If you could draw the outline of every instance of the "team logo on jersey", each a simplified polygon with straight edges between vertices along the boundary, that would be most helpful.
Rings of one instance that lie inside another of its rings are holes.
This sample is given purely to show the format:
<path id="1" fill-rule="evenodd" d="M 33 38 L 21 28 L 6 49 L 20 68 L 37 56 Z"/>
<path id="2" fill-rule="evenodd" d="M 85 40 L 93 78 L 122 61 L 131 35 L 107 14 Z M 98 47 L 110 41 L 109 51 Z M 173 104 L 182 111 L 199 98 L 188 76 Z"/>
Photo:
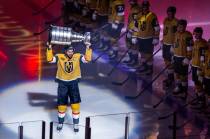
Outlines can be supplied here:
<path id="1" fill-rule="evenodd" d="M 71 73 L 73 70 L 73 62 L 70 62 L 68 61 L 64 63 L 65 65 L 65 70 L 67 73 Z"/>
<path id="2" fill-rule="evenodd" d="M 146 18 L 143 16 L 142 16 L 139 22 L 140 29 L 141 31 L 145 31 L 146 29 Z"/>

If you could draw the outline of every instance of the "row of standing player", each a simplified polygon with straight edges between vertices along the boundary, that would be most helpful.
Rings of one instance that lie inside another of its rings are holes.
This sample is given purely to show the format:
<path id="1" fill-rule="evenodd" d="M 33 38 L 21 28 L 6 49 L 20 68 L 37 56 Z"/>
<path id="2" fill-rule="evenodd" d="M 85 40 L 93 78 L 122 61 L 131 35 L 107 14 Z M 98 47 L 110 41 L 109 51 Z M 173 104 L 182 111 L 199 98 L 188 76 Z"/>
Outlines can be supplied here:
<path id="1" fill-rule="evenodd" d="M 176 11 L 176 7 L 172 6 L 168 7 L 167 12 L 167 16 L 164 20 L 163 25 L 163 40 L 161 40 L 159 44 L 159 38 L 160 28 L 157 17 L 154 13 L 150 11 L 150 3 L 147 1 L 143 1 L 140 5 L 134 0 L 130 0 L 130 10 L 127 29 L 126 41 L 127 47 L 129 50 L 128 54 L 129 56 L 128 60 L 123 61 L 130 66 L 135 66 L 139 64 L 138 57 L 139 51 L 141 55 L 141 65 L 138 69 L 136 73 L 141 74 L 151 75 L 153 72 L 153 58 L 151 58 L 153 54 L 154 46 L 160 44 L 162 48 L 162 55 L 166 66 L 168 66 L 167 72 L 167 78 L 163 82 L 164 88 L 169 88 L 175 81 L 175 87 L 173 91 L 173 94 L 182 98 L 186 100 L 188 93 L 188 69 L 191 61 L 192 65 L 192 79 L 195 85 L 194 86 L 197 99 L 196 103 L 192 103 L 200 108 L 206 108 L 210 99 L 210 89 L 208 85 L 210 82 L 210 69 L 209 50 L 210 44 L 203 37 L 203 30 L 201 27 L 197 27 L 193 30 L 193 34 L 186 30 L 187 26 L 187 21 L 184 19 L 178 19 L 175 17 Z M 111 60 L 117 58 L 118 52 L 118 47 L 112 47 L 112 44 L 116 42 L 120 35 L 122 29 L 124 25 L 124 19 L 123 0 L 117 0 L 113 3 L 113 7 L 119 7 L 117 8 L 113 8 L 112 19 L 108 26 L 103 32 L 103 36 L 101 39 L 101 46 L 98 47 L 103 51 L 108 51 L 108 55 Z"/>

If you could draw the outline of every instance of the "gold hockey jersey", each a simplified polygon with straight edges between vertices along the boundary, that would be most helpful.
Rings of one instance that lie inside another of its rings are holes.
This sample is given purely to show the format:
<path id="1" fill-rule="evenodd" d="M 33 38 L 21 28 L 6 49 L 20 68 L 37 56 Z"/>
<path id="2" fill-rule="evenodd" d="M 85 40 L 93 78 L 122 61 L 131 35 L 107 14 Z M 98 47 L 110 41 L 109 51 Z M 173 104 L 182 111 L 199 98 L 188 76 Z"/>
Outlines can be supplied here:
<path id="1" fill-rule="evenodd" d="M 174 50 L 174 55 L 178 57 L 186 57 L 190 59 L 191 59 L 192 55 L 193 38 L 192 34 L 190 32 L 186 31 L 181 33 L 180 32 L 176 32 L 175 35 Z"/>
<path id="2" fill-rule="evenodd" d="M 204 63 L 202 67 L 203 73 L 204 73 L 204 77 L 208 78 L 209 80 L 210 78 L 210 49 L 208 48 L 205 52 L 205 56 L 204 60 L 205 58 Z"/>
<path id="3" fill-rule="evenodd" d="M 52 49 L 47 49 L 46 55 L 47 59 L 48 62 L 53 63 L 57 62 L 57 68 L 56 79 L 63 81 L 72 81 L 81 78 L 81 74 L 80 63 L 82 60 L 82 54 L 78 53 L 73 54 L 72 58 L 71 59 L 64 54 L 56 54 L 54 57 Z M 86 52 L 84 58 L 87 62 L 91 61 L 92 53 L 92 49 L 86 49 Z"/>
<path id="4" fill-rule="evenodd" d="M 173 45 L 174 44 L 175 34 L 177 29 L 178 19 L 175 18 L 171 20 L 169 18 L 165 18 L 164 21 L 163 26 L 164 24 L 163 33 L 163 44 L 169 45 Z"/>
<path id="5" fill-rule="evenodd" d="M 192 66 L 196 67 L 200 67 L 200 59 L 202 50 L 206 49 L 207 47 L 207 41 L 203 39 L 199 40 L 196 40 L 194 43 L 192 51 Z"/>
<path id="6" fill-rule="evenodd" d="M 128 33 L 130 33 L 130 36 L 133 37 L 138 37 L 139 31 L 134 29 L 137 28 L 139 26 L 135 24 L 138 24 L 136 20 L 131 20 L 129 24 L 128 25 Z M 136 27 L 136 26 L 137 26 L 137 27 Z"/>
<path id="7" fill-rule="evenodd" d="M 110 6 L 110 10 L 109 21 L 111 22 L 115 22 L 124 23 L 124 15 L 125 7 L 124 0 L 115 0 L 111 2 Z"/>
<path id="8" fill-rule="evenodd" d="M 139 38 L 144 39 L 152 38 L 155 37 L 159 37 L 160 29 L 157 17 L 154 13 L 150 12 L 149 13 L 145 15 L 141 15 L 138 21 L 139 34 Z"/>

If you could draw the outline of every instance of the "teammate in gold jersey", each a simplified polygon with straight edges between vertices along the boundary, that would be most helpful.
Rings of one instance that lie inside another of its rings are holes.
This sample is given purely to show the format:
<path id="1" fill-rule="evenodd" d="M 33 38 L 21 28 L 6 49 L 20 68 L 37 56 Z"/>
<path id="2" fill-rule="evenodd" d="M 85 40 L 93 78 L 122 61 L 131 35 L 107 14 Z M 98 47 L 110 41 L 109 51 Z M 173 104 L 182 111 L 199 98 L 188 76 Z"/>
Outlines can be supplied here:
<path id="1" fill-rule="evenodd" d="M 178 20 L 175 16 L 176 12 L 176 7 L 170 6 L 172 7 L 168 7 L 167 12 L 167 16 L 164 20 L 163 25 L 163 33 L 162 48 L 162 55 L 166 66 L 170 65 L 166 72 L 167 73 L 167 77 L 163 82 L 163 87 L 166 89 L 171 86 L 174 81 L 174 72 L 172 62 L 171 64 L 172 55 L 170 50 L 174 43 L 175 34 L 177 30 L 177 26 Z"/>
<path id="2" fill-rule="evenodd" d="M 119 38 L 121 31 L 124 26 L 124 17 L 125 7 L 124 0 L 114 0 L 111 4 L 111 17 L 109 19 L 109 23 L 110 23 L 108 34 L 110 42 L 111 45 L 108 53 L 110 61 L 111 60 L 112 60 L 116 58 L 117 58 L 118 54 L 118 47 L 119 46 L 115 45 L 112 47 L 113 42 L 114 43 L 116 43 L 117 39 L 118 38 Z"/>
<path id="3" fill-rule="evenodd" d="M 195 87 L 196 96 L 198 97 L 198 101 L 196 101 L 200 104 L 203 104 L 204 100 L 203 102 L 204 97 L 205 99 L 204 94 L 202 88 L 202 84 L 198 79 L 198 73 L 201 69 L 201 63 L 199 63 L 204 61 L 204 53 L 208 46 L 207 47 L 207 42 L 206 40 L 202 38 L 203 30 L 201 27 L 196 27 L 193 32 L 195 40 L 194 43 L 192 51 L 192 79 L 194 83 Z"/>
<path id="4" fill-rule="evenodd" d="M 199 75 L 199 79 L 202 83 L 204 88 L 204 95 L 208 97 L 205 98 L 206 101 L 207 99 L 206 105 L 203 105 L 204 107 L 210 104 L 210 38 L 208 41 L 208 46 L 204 53 L 201 57 L 201 69 L 202 69 L 200 74 Z M 205 100 L 203 103 L 205 104 Z"/>
<path id="5" fill-rule="evenodd" d="M 136 0 L 130 0 L 130 10 L 129 14 L 127 30 L 126 39 L 126 45 L 129 50 L 127 59 L 126 59 L 122 62 L 128 65 L 133 67 L 138 66 L 138 34 L 139 30 L 138 29 L 138 19 L 141 15 L 142 14 L 142 10 L 141 5 L 138 4 Z"/>
<path id="6" fill-rule="evenodd" d="M 138 69 L 137 73 L 142 74 L 151 75 L 153 72 L 153 58 L 151 58 L 153 54 L 154 46 L 157 46 L 155 45 L 159 44 L 159 38 L 160 28 L 157 17 L 154 13 L 150 11 L 150 3 L 147 1 L 143 1 L 142 4 L 142 14 L 138 20 L 138 26 L 139 32 L 138 39 L 139 51 L 141 54 L 141 58 L 142 68 Z M 150 58 L 150 60 L 148 61 L 146 60 Z"/>
<path id="7" fill-rule="evenodd" d="M 173 48 L 174 54 L 174 59 L 173 57 L 174 63 L 174 67 L 176 79 L 176 85 L 174 89 L 173 94 L 178 96 L 186 100 L 188 88 L 188 71 L 189 63 L 192 57 L 193 35 L 188 31 L 186 29 L 187 25 L 187 21 L 183 19 L 182 19 L 178 21 L 177 31 L 175 35 L 175 39 Z"/>
<path id="8" fill-rule="evenodd" d="M 66 46 L 65 48 L 65 52 L 60 54 L 53 55 L 52 46 L 53 45 L 48 44 L 48 47 L 46 53 L 47 61 L 50 63 L 56 63 L 57 67 L 56 82 L 58 82 L 58 95 L 57 99 L 58 111 L 58 119 L 59 123 L 56 130 L 61 131 L 62 129 L 66 111 L 67 110 L 68 98 L 70 98 L 70 102 L 72 111 L 73 122 L 74 126 L 74 131 L 77 132 L 79 131 L 78 124 L 79 124 L 80 106 L 81 99 L 80 96 L 78 84 L 78 80 L 82 77 L 81 76 L 80 62 L 87 63 L 91 61 L 92 54 L 92 50 L 90 47 L 91 43 L 86 43 L 86 50 L 85 55 L 79 54 L 81 53 L 74 53 L 74 48 L 71 46 Z"/>
<path id="9" fill-rule="evenodd" d="M 113 43 L 116 43 L 117 39 L 118 38 L 119 38 L 121 31 L 124 26 L 124 13 L 125 7 L 124 0 L 113 0 L 111 3 L 110 7 L 109 22 L 108 26 L 103 30 L 105 30 L 103 35 L 104 35 L 101 39 L 101 43 L 99 47 L 99 49 L 103 49 L 101 50 L 105 51 L 109 49 L 108 53 L 110 60 L 117 58 L 118 54 L 118 47 L 116 45 L 113 47 L 111 47 Z"/>

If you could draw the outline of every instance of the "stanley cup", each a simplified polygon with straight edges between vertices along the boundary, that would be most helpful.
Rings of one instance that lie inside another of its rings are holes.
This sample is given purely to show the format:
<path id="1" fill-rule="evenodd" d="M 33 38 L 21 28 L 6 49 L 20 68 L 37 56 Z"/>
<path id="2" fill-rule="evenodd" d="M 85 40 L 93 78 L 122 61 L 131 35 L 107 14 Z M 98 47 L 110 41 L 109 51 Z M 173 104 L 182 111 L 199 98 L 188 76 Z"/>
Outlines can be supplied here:
<path id="1" fill-rule="evenodd" d="M 91 37 L 90 36 L 90 32 L 86 32 L 85 34 L 82 34 L 72 31 L 72 29 L 67 27 L 54 26 L 52 24 L 49 30 L 49 43 L 53 44 L 64 45 L 69 45 L 73 42 L 90 42 Z"/>

